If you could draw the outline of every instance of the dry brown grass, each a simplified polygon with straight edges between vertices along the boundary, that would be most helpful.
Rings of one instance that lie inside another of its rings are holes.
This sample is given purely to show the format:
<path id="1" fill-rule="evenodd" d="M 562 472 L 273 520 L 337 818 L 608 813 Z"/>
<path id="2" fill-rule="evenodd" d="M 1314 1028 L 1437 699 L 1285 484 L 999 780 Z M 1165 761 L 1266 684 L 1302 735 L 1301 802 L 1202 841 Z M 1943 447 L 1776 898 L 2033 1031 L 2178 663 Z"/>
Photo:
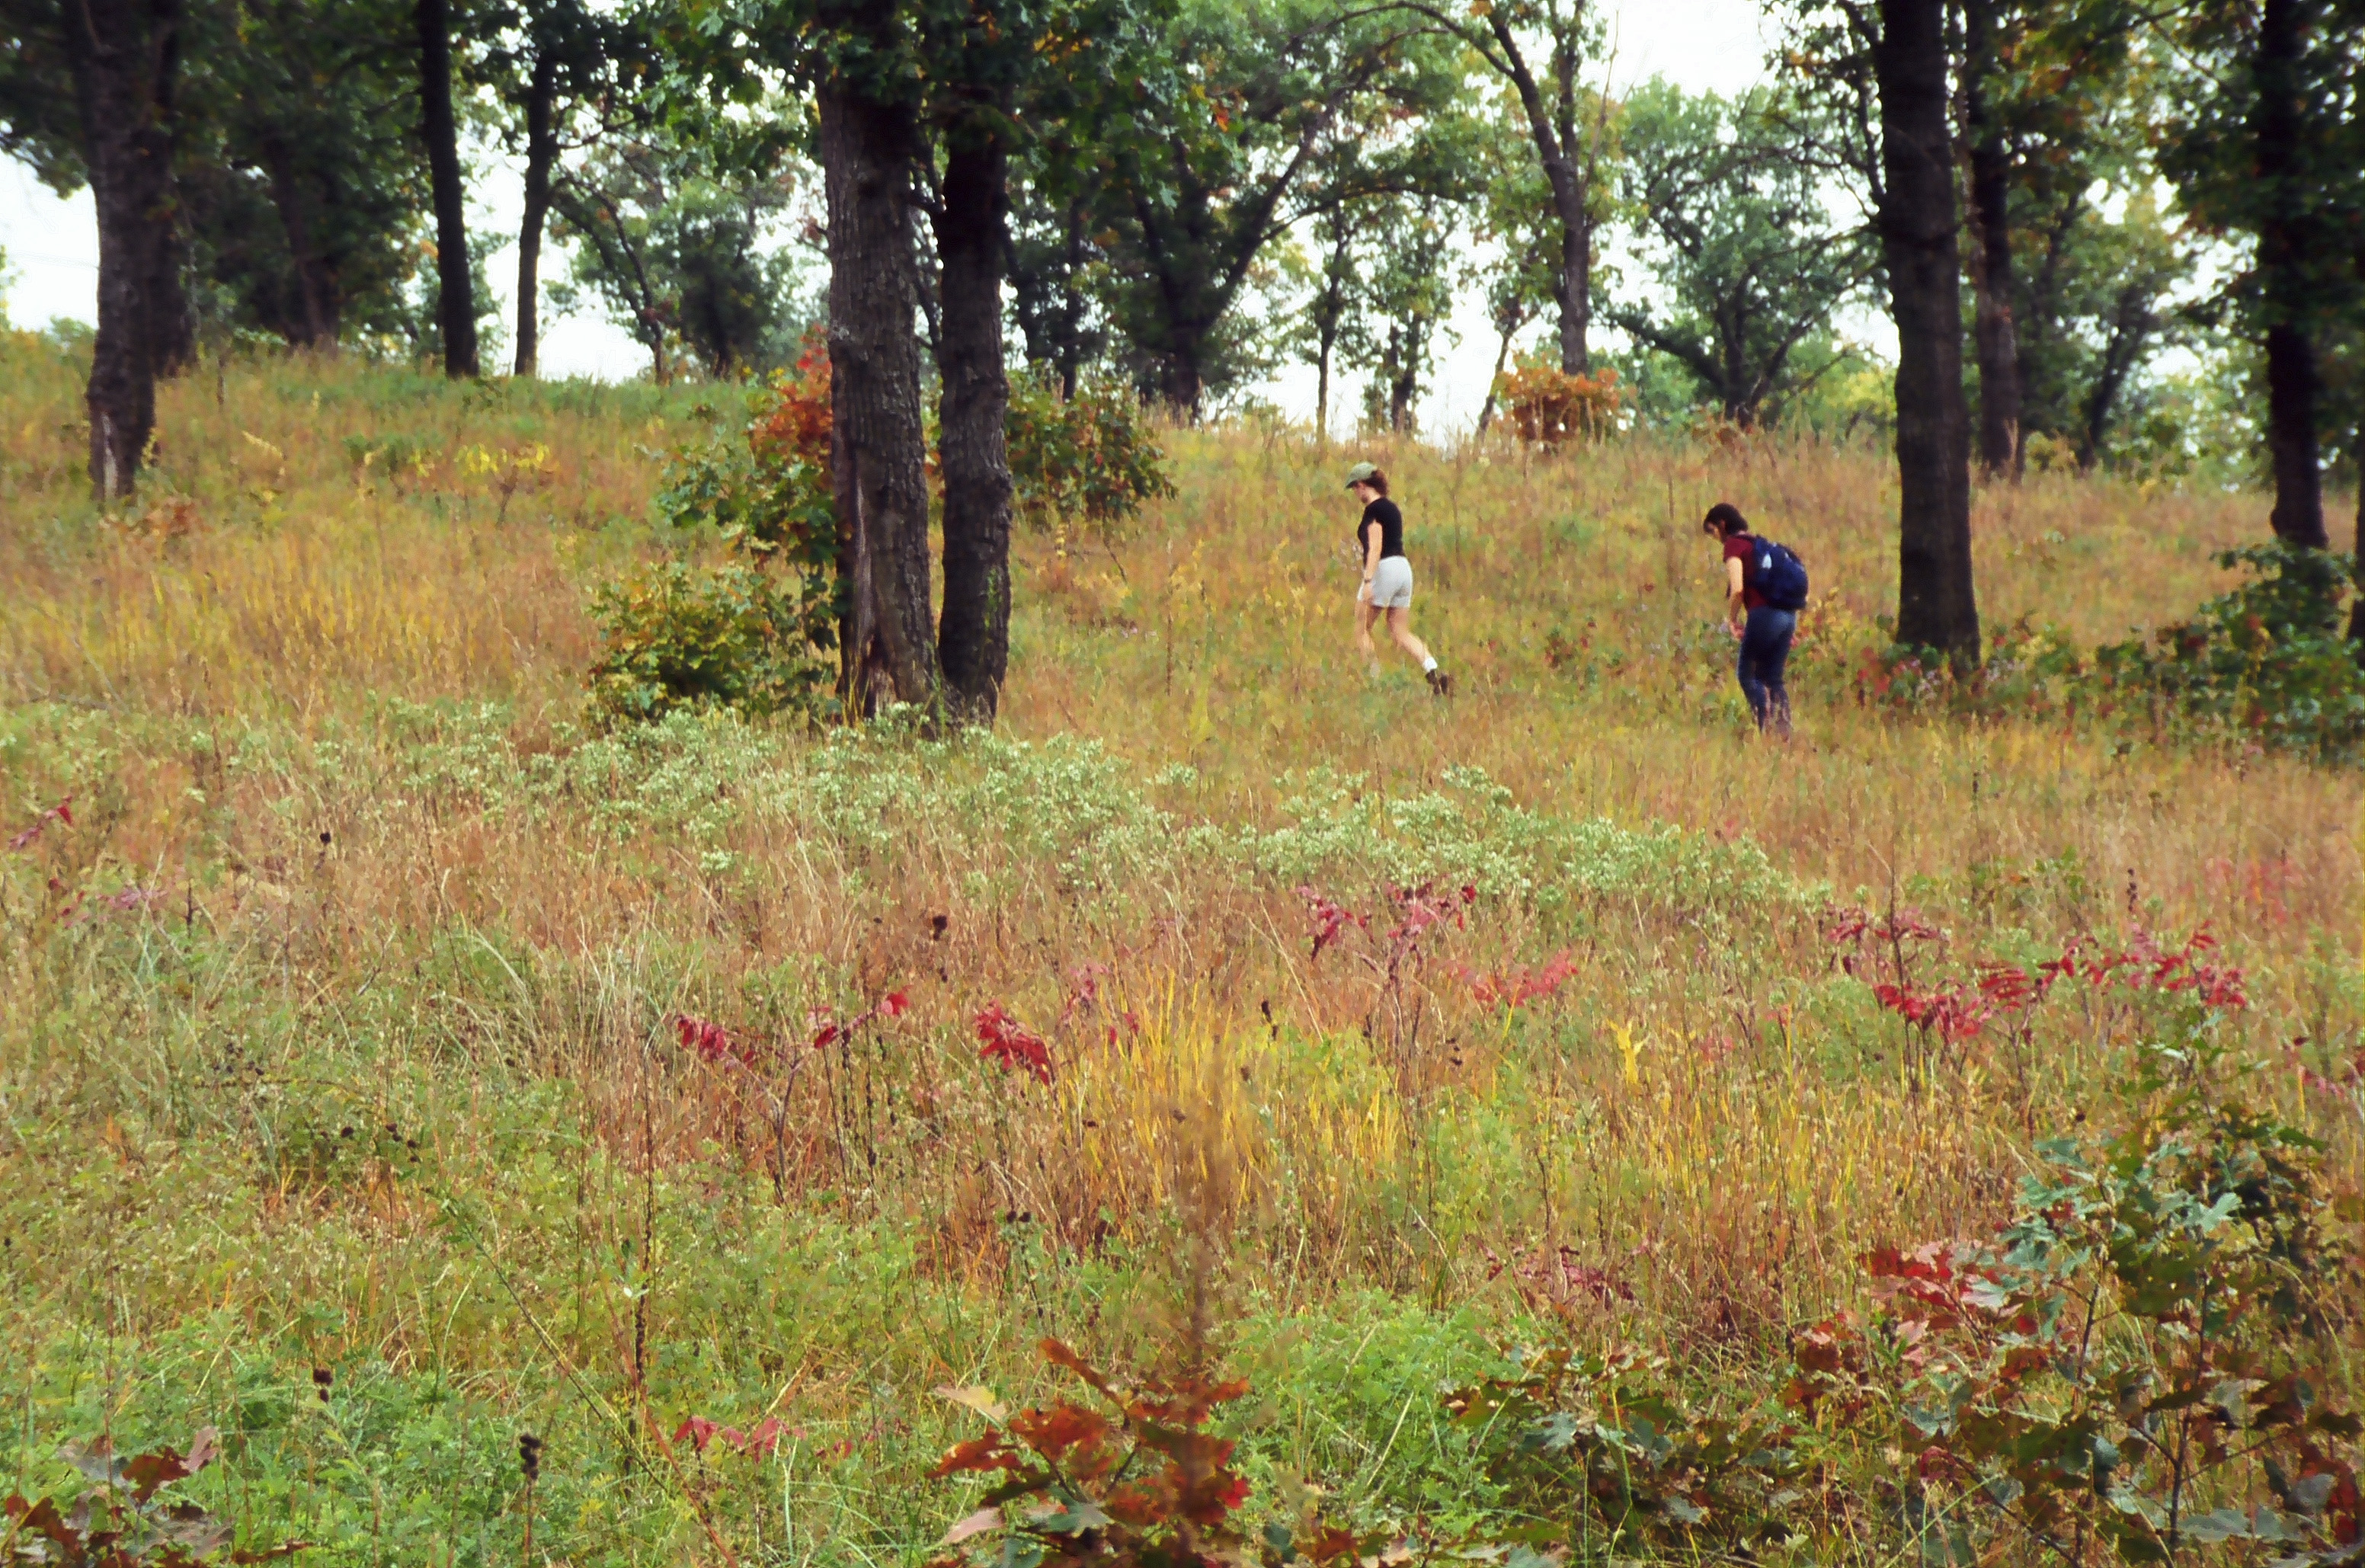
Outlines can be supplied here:
<path id="1" fill-rule="evenodd" d="M 1374 447 L 1408 513 L 1418 626 L 1463 684 L 1439 704 L 1403 669 L 1371 682 L 1351 657 L 1344 454 L 1255 429 L 1174 434 L 1180 491 L 1126 540 L 1054 566 L 1047 540 L 1024 538 L 1007 735 L 1093 737 L 1119 761 L 1098 789 L 1166 812 L 1138 877 L 1081 882 L 1029 834 L 1060 826 L 1056 798 L 937 806 L 966 781 L 1048 790 L 1020 765 L 884 742 L 836 776 L 911 782 L 873 838 L 811 785 L 823 743 L 795 734 L 674 741 L 550 788 L 523 782 L 580 756 L 577 684 L 594 644 L 587 590 L 656 544 L 642 517 L 680 408 L 648 394 L 466 394 L 385 371 L 275 362 L 167 387 L 155 501 L 129 519 L 95 518 L 73 475 L 73 371 L 21 342 L 6 362 L 0 792 L 13 825 L 70 792 L 78 816 L 10 859 L 0 1039 L 12 1101 L 41 1129 L 0 1152 L 20 1213 L 81 1213 L 52 1158 L 95 1128 L 254 1161 L 219 1238 L 132 1264 L 140 1334 L 226 1310 L 267 1335 L 323 1293 L 346 1306 L 328 1350 L 506 1367 L 548 1349 L 494 1295 L 437 1334 L 436 1281 L 463 1261 L 412 1178 L 330 1179 L 286 1152 L 290 1104 L 430 1129 L 426 1163 L 524 1236 L 516 1299 L 552 1316 L 577 1366 L 617 1372 L 626 1319 L 582 1293 L 545 1206 L 508 1211 L 506 1159 L 548 1159 L 574 1188 L 577 1260 L 634 1234 L 633 1171 L 653 1154 L 678 1226 L 672 1278 L 725 1281 L 776 1178 L 802 1213 L 894 1227 L 976 1319 L 989 1360 L 1077 1304 L 1028 1270 L 1027 1226 L 1086 1261 L 1115 1244 L 1158 1252 L 1188 1193 L 1218 1191 L 1239 1274 L 1291 1312 L 1377 1287 L 1438 1308 L 1519 1309 L 1489 1259 L 1564 1243 L 1633 1282 L 1619 1333 L 1736 1355 L 1851 1294 L 1864 1247 L 1973 1229 L 2001 1211 L 2034 1132 L 2095 1103 L 2146 1016 L 2134 1006 L 2061 1008 L 2031 1047 L 1932 1057 L 1836 971 L 1810 907 L 1723 905 L 1654 894 L 1546 903 L 1491 893 L 1392 983 L 1384 962 L 1384 868 L 1421 846 L 1390 835 L 1384 809 L 1474 766 L 1544 817 L 1691 829 L 1844 901 L 1921 905 L 1951 929 L 1956 964 L 2092 935 L 2212 928 L 2254 976 L 2256 1047 L 2355 1182 L 2357 1104 L 2298 1090 L 2297 1065 L 2356 1045 L 2359 877 L 2356 780 L 2280 757 L 2162 748 L 2056 723 L 1896 720 L 1856 706 L 1849 678 L 1893 594 L 1889 467 L 1877 454 L 1772 437 L 1711 448 L 1624 441 L 1546 461 L 1498 445 Z M 2057 624 L 2089 644 L 2180 612 L 2221 585 L 2211 552 L 2263 535 L 2261 502 L 2054 476 L 1980 494 L 1975 528 L 1987 618 Z M 1746 734 L 1712 619 L 1716 565 L 1695 520 L 1721 498 L 1804 554 L 1821 594 L 1794 669 L 1801 737 L 1785 749 Z M 1275 825 L 1295 773 L 1360 774 L 1380 854 L 1324 887 L 1375 924 L 1311 962 L 1303 905 L 1286 881 L 1180 843 Z M 671 1046 L 667 1016 L 692 1011 L 768 1042 L 802 1038 L 810 1005 L 851 1009 L 904 988 L 912 1014 L 799 1070 L 778 1132 L 759 1084 L 701 1067 Z M 869 1353 L 910 1389 L 968 1373 L 916 1317 L 868 1348 L 818 1349 L 800 1408 L 854 1421 Z M 992 998 L 1047 1035 L 1061 1073 L 1050 1092 L 978 1072 L 967 1021 Z M 1473 1000 L 1464 974 L 1564 951 L 1575 969 L 1556 997 L 1510 1018 Z M 72 1269 L 25 1276 L 44 1343 L 88 1311 Z M 308 1238 L 303 1267 L 272 1279 L 226 1261 L 247 1232 Z M 678 1286 L 655 1309 L 667 1341 L 721 1333 L 711 1292 Z M 550 471 L 507 494 L 461 454 L 540 447 Z M 179 1159 L 160 1143 L 107 1169 L 136 1209 Z M 391 480 L 348 453 L 393 431 L 424 454 Z M 669 767 L 684 781 L 621 828 L 601 813 Z M 512 1099 L 578 1144 L 540 1154 L 504 1118 Z M 66 920 L 129 883 L 162 895 L 143 912 Z"/>

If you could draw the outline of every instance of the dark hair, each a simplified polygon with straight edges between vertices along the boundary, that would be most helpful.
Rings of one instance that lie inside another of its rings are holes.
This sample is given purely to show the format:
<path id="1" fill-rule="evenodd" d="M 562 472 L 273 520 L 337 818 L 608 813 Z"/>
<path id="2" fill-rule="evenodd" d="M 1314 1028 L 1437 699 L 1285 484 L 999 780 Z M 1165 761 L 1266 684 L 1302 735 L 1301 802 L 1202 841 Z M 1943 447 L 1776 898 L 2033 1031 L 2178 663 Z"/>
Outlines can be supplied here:
<path id="1" fill-rule="evenodd" d="M 1709 509 L 1703 521 L 1703 532 L 1715 532 L 1721 538 L 1748 532 L 1748 524 L 1742 513 L 1729 502 L 1720 502 Z"/>
<path id="2" fill-rule="evenodd" d="M 1372 473 L 1360 482 L 1369 486 L 1377 491 L 1382 498 L 1387 497 L 1389 487 L 1387 478 L 1384 472 L 1374 467 Z"/>

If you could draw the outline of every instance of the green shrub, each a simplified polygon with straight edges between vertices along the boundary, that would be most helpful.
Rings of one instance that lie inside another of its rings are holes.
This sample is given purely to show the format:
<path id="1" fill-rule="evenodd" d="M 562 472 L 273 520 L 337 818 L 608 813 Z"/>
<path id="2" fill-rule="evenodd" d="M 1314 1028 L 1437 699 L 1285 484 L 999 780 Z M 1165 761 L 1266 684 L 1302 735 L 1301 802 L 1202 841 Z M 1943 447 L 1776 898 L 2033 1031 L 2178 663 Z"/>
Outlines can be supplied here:
<path id="1" fill-rule="evenodd" d="M 2043 1141 L 2011 1221 L 1988 1243 L 1944 1241 L 1866 1254 L 1878 1310 L 1866 1325 L 1843 1313 L 1799 1337 L 1792 1401 L 1805 1416 L 1855 1429 L 1892 1458 L 1903 1516 L 1924 1562 L 2275 1562 L 2282 1568 L 2358 1562 L 2365 1535 L 2358 1483 L 2359 1419 L 2336 1401 L 2344 1378 L 2338 1342 L 2356 1258 L 2344 1238 L 2324 1145 L 2274 1111 L 2264 1068 L 2221 1041 L 2219 1012 L 2196 1006 L 2131 1084 L 2135 1114 L 2115 1137 Z"/>
<path id="2" fill-rule="evenodd" d="M 1175 494 L 1163 451 L 1147 427 L 1140 403 L 1127 388 L 1103 381 L 1080 381 L 1072 398 L 1062 400 L 1049 380 L 1029 376 L 1013 381 L 1006 421 L 1009 460 L 1020 511 L 1037 527 L 1082 527 L 1084 532 L 1108 538 L 1137 514 L 1146 500 Z"/>
<path id="3" fill-rule="evenodd" d="M 603 629 L 605 648 L 586 677 L 592 717 L 604 725 L 651 721 L 682 709 L 728 709 L 756 716 L 787 711 L 820 711 L 833 672 L 813 652 L 796 603 L 759 569 L 737 562 L 708 569 L 674 562 L 599 589 L 592 610 Z"/>
<path id="4" fill-rule="evenodd" d="M 2365 761 L 2365 673 L 2344 630 L 2344 596 L 2352 579 L 2350 557 L 2278 543 L 2222 554 L 2220 564 L 2246 569 L 2251 576 L 2232 592 L 2204 603 L 2191 620 L 2161 628 L 2147 644 L 2139 640 L 2097 649 L 2094 681 L 2102 692 L 2142 702 L 2161 727 L 2239 734 L 2270 747 L 2304 753 L 2329 763 Z"/>
<path id="5" fill-rule="evenodd" d="M 712 430 L 704 444 L 675 449 L 654 502 L 659 517 L 680 531 L 712 528 L 734 558 L 721 568 L 693 568 L 677 563 L 600 589 L 593 610 L 605 633 L 603 652 L 587 675 L 593 717 L 608 724 L 650 721 L 679 709 L 729 709 L 755 716 L 787 710 L 820 712 L 831 675 L 823 655 L 835 646 L 845 589 L 837 572 L 837 523 L 826 454 L 828 446 L 827 361 L 810 344 L 795 373 L 779 375 L 751 396 L 745 426 Z"/>

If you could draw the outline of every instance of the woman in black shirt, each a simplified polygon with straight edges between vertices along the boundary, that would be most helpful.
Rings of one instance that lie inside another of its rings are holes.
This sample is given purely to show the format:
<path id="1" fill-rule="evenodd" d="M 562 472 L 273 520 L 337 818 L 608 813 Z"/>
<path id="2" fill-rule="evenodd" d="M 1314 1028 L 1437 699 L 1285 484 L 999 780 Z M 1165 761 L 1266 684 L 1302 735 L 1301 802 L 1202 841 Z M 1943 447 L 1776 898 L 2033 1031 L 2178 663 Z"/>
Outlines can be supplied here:
<path id="1" fill-rule="evenodd" d="M 1413 585 L 1411 569 L 1403 550 L 1403 521 L 1400 510 L 1388 497 L 1385 475 L 1371 463 L 1359 463 L 1349 473 L 1347 485 L 1365 504 L 1356 532 L 1358 554 L 1362 566 L 1358 600 L 1357 636 L 1359 649 L 1376 675 L 1379 656 L 1371 632 L 1384 611 L 1393 641 L 1421 664 L 1431 690 L 1440 697 L 1450 694 L 1452 684 L 1421 640 L 1409 630 L 1409 610 Z"/>

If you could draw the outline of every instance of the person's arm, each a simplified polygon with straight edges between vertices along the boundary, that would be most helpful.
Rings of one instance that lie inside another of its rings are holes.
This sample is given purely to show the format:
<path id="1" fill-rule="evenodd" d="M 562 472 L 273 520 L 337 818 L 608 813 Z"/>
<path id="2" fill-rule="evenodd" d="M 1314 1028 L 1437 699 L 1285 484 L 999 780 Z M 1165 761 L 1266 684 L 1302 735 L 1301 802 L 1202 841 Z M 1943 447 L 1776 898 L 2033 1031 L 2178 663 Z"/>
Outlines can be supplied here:
<path id="1" fill-rule="evenodd" d="M 1746 609 L 1744 594 L 1745 582 L 1743 562 L 1738 557 L 1728 557 L 1725 562 L 1728 590 L 1726 611 L 1728 620 L 1738 627 L 1746 621 Z"/>
<path id="2" fill-rule="evenodd" d="M 1358 597 L 1368 600 L 1384 543 L 1384 530 L 1377 525 L 1366 529 L 1365 558 L 1362 569 L 1362 584 Z"/>

